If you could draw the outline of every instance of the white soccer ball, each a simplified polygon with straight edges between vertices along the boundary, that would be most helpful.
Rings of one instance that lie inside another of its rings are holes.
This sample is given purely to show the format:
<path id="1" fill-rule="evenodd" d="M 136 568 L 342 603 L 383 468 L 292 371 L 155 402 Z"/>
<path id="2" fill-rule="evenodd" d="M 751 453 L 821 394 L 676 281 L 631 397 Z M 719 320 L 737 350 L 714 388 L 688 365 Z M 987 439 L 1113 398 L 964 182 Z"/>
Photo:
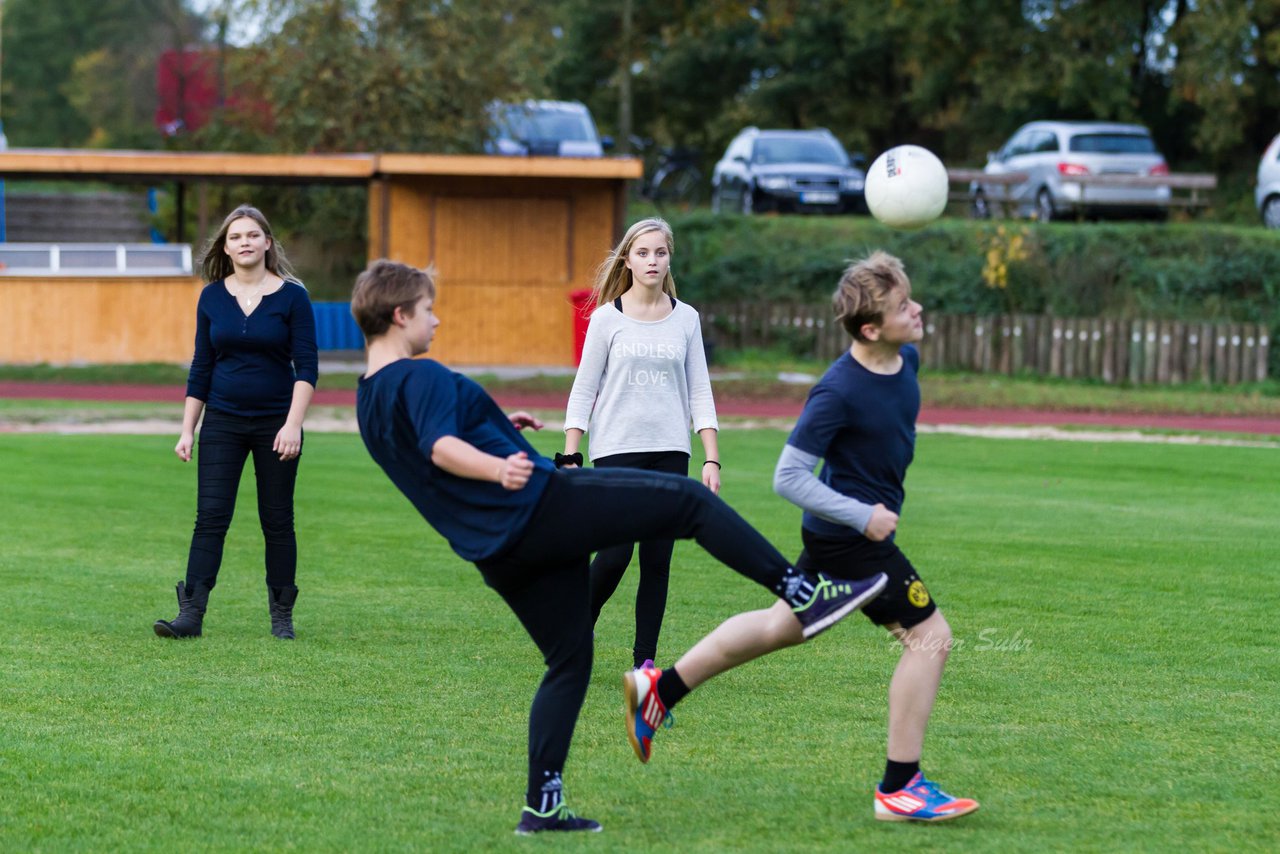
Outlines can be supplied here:
<path id="1" fill-rule="evenodd" d="M 938 157 L 923 147 L 912 145 L 901 145 L 886 150 L 875 159 L 867 173 L 865 183 L 865 198 L 870 212 L 880 221 L 892 227 L 909 229 L 922 227 L 938 217 L 943 211 L 948 200 L 949 184 L 946 168 Z"/>

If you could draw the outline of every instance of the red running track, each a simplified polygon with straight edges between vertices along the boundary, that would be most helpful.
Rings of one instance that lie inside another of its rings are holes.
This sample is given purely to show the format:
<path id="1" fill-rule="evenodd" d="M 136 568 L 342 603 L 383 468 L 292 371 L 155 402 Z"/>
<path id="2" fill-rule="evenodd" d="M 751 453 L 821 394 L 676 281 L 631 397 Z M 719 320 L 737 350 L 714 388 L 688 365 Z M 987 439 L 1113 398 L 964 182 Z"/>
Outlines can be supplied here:
<path id="1" fill-rule="evenodd" d="M 1261 435 L 1280 435 L 1280 417 L 1104 413 L 998 409 L 968 409 L 924 407 L 918 422 L 931 425 L 944 424 L 987 426 L 1089 426 L 1122 429 L 1150 429 L 1198 432 L 1228 432 Z M 0 382 L 0 398 L 21 399 L 56 399 L 133 402 L 165 402 L 181 404 L 186 390 L 180 386 L 130 385 L 94 385 L 28 382 Z M 717 413 L 723 416 L 793 419 L 798 416 L 802 404 L 798 401 L 770 401 L 731 399 L 717 399 Z M 499 392 L 494 398 L 506 409 L 560 410 L 566 405 L 566 394 Z M 313 399 L 313 405 L 332 406 L 354 406 L 355 391 L 319 388 Z"/>

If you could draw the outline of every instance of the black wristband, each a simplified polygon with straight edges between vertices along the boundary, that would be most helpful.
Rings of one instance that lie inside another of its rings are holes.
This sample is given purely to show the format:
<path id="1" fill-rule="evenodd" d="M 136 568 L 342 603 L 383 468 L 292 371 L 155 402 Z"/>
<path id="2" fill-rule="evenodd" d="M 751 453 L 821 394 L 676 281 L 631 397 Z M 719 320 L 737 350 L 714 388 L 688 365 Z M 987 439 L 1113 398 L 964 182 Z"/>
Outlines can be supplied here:
<path id="1" fill-rule="evenodd" d="M 582 467 L 583 463 L 583 456 L 581 452 L 577 452 L 572 454 L 565 454 L 557 452 L 554 458 L 555 466 L 558 469 L 570 464 Z"/>
<path id="2" fill-rule="evenodd" d="M 718 461 L 709 459 L 704 461 L 704 466 L 707 464 L 714 464 L 718 470 L 722 469 L 721 463 Z"/>

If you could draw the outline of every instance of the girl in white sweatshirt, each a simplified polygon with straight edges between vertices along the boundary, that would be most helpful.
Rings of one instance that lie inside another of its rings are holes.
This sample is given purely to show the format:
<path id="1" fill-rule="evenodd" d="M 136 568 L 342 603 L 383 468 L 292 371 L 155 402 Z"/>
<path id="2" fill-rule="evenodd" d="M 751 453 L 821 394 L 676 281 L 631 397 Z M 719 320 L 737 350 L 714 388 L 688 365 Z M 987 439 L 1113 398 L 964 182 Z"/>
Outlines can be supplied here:
<path id="1" fill-rule="evenodd" d="M 581 361 L 569 399 L 565 420 L 565 452 L 556 458 L 559 465 L 582 464 L 579 450 L 584 433 L 590 432 L 589 455 L 595 467 L 630 467 L 688 475 L 691 453 L 690 428 L 698 433 L 704 454 L 698 475 L 705 486 L 718 494 L 720 477 L 716 414 L 697 310 L 678 300 L 670 268 L 674 239 L 670 225 L 657 218 L 636 222 L 598 269 L 591 304 L 596 306 L 589 323 Z M 640 578 L 635 606 L 636 626 L 633 651 L 634 667 L 652 666 L 665 609 L 673 540 L 640 542 Z M 591 564 L 591 605 L 594 620 L 617 587 L 632 557 L 633 543 L 599 551 Z"/>

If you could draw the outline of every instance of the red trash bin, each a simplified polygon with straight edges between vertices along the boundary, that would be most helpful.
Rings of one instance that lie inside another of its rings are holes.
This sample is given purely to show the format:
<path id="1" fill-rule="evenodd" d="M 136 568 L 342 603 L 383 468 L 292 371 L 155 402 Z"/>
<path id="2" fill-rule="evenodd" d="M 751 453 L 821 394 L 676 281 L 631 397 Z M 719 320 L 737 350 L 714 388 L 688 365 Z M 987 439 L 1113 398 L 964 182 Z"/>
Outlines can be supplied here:
<path id="1" fill-rule="evenodd" d="M 592 307 L 592 289 L 578 289 L 570 292 L 568 298 L 572 306 L 573 316 L 574 365 L 578 366 L 580 364 Z"/>

